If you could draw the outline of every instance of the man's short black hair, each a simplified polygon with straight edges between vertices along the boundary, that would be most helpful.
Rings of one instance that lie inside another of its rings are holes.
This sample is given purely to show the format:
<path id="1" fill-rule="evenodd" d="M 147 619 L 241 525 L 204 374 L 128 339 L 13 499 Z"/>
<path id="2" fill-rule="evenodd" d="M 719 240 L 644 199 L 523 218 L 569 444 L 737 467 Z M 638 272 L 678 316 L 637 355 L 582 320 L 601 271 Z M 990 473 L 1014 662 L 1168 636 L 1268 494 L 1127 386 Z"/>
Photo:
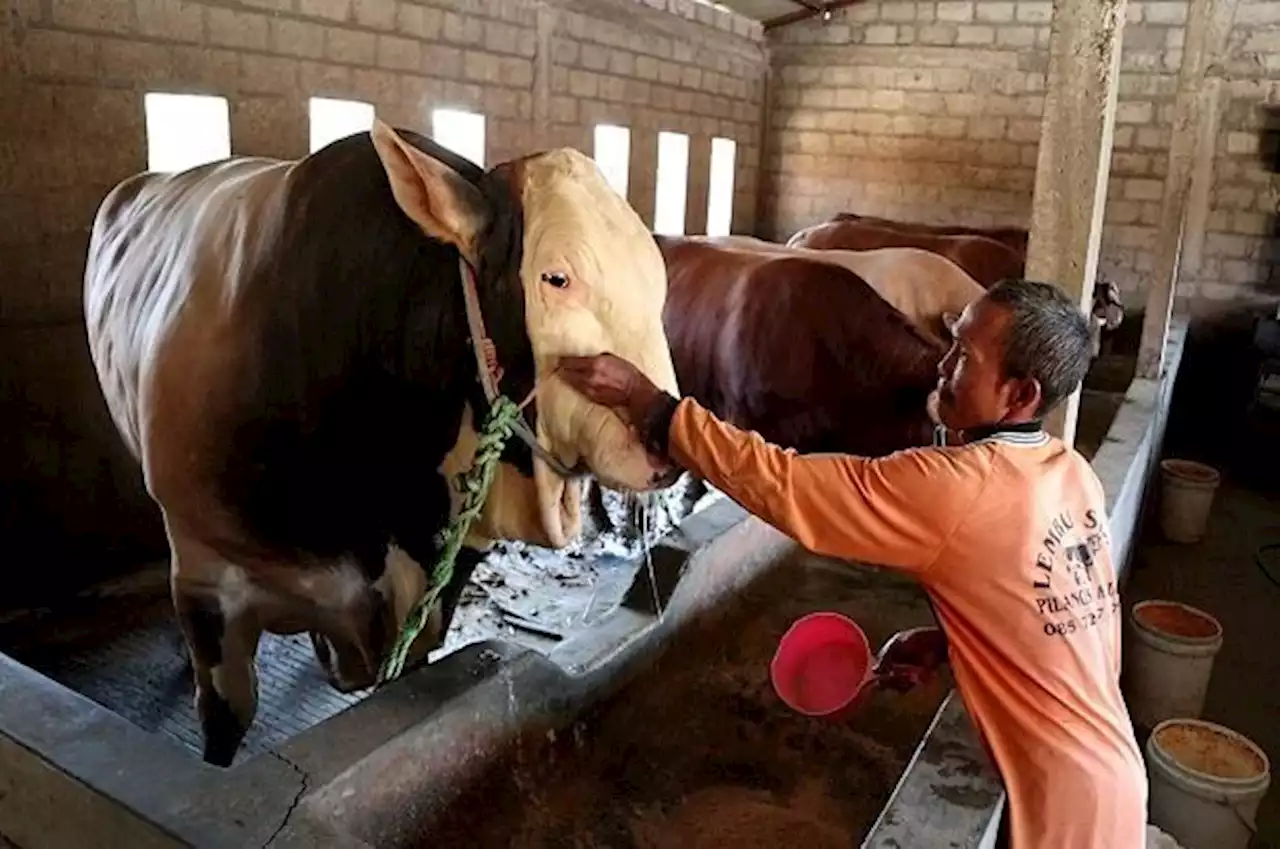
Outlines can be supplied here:
<path id="1" fill-rule="evenodd" d="M 1004 370 L 1007 377 L 1021 379 L 1033 378 L 1039 382 L 1042 394 L 1039 416 L 1046 414 L 1071 395 L 1082 382 L 1090 366 L 1091 344 L 1089 323 L 1079 305 L 1055 285 L 1021 279 L 1005 279 L 992 286 L 985 295 L 985 300 L 1001 306 L 1011 314 L 1004 340 Z"/>

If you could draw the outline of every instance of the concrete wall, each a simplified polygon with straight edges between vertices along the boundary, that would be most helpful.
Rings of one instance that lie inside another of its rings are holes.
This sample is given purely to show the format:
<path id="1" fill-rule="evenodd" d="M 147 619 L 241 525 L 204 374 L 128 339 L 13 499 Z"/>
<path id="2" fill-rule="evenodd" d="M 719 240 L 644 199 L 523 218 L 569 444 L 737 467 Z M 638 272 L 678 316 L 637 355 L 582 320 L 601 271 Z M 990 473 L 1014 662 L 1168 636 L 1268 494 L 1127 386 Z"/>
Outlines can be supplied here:
<path id="1" fill-rule="evenodd" d="M 428 3 L 387 0 L 14 0 L 0 24 L 0 310 L 0 488 L 7 494 L 0 512 L 0 531 L 12 556 L 66 566 L 82 578 L 114 569 L 114 563 L 165 552 L 155 513 L 141 489 L 137 467 L 124 453 L 98 393 L 80 323 L 80 285 L 88 232 L 97 204 L 115 182 L 147 167 L 143 96 L 148 90 L 216 94 L 229 99 L 233 153 L 296 157 L 308 153 L 308 97 L 321 96 L 369 101 L 387 121 L 429 132 L 431 108 L 447 105 L 485 113 L 490 164 L 551 145 L 573 145 L 592 152 L 592 127 L 603 120 L 632 128 L 631 202 L 652 222 L 658 131 L 672 130 L 691 134 L 688 227 L 700 230 L 705 220 L 710 141 L 717 134 L 737 141 L 735 228 L 751 230 L 754 222 L 767 59 L 760 25 L 690 0 L 438 0 Z M 44 568 L 33 573 L 66 587 L 68 573 Z"/>
<path id="2" fill-rule="evenodd" d="M 1052 4 L 1043 0 L 943 0 L 939 2 L 867 1 L 837 12 L 831 22 L 811 21 L 781 30 L 775 37 L 774 85 L 761 231 L 777 238 L 843 210 L 937 222 L 1028 225 L 1043 103 Z M 1192 195 L 1189 231 L 1203 234 L 1203 262 L 1183 279 L 1182 304 L 1204 314 L 1280 294 L 1272 278 L 1271 231 L 1277 199 L 1257 153 L 1262 101 L 1280 102 L 1280 2 L 1241 0 L 1226 59 L 1212 68 L 1211 75 L 1227 77 L 1220 124 L 1201 193 Z M 1156 231 L 1168 162 L 1177 74 L 1182 57 L 1187 2 L 1131 2 L 1128 6 L 1101 269 L 1118 281 L 1130 306 L 1140 306 L 1153 269 Z"/>

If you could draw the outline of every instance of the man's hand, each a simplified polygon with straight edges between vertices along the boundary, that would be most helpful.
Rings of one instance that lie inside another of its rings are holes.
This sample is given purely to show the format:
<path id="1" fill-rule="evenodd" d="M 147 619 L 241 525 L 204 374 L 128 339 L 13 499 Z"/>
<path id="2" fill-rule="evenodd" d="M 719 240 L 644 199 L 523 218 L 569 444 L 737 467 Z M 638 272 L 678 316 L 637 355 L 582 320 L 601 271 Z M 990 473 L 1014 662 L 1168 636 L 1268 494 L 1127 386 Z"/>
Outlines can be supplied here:
<path id="1" fill-rule="evenodd" d="M 594 356 L 561 358 L 558 365 L 558 373 L 568 384 L 595 403 L 625 412 L 631 422 L 639 426 L 644 420 L 646 414 L 663 393 L 633 364 L 612 354 L 607 353 Z"/>
<path id="2" fill-rule="evenodd" d="M 930 679 L 947 657 L 947 645 L 945 636 L 938 627 L 922 627 L 898 632 L 886 642 L 879 654 L 876 669 L 882 687 L 900 692 L 906 692 L 917 684 Z"/>

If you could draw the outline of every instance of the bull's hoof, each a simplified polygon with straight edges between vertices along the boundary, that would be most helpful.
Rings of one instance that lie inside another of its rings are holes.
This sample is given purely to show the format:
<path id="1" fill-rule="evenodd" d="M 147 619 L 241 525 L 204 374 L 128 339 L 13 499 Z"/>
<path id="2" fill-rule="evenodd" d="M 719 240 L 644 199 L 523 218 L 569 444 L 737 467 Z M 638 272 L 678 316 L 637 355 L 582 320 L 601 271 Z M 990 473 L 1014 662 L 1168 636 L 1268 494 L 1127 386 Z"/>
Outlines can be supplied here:
<path id="1" fill-rule="evenodd" d="M 230 767 L 247 730 L 243 727 L 227 702 L 215 694 L 201 700 L 200 708 L 204 741 L 203 760 L 208 764 L 222 768 Z"/>

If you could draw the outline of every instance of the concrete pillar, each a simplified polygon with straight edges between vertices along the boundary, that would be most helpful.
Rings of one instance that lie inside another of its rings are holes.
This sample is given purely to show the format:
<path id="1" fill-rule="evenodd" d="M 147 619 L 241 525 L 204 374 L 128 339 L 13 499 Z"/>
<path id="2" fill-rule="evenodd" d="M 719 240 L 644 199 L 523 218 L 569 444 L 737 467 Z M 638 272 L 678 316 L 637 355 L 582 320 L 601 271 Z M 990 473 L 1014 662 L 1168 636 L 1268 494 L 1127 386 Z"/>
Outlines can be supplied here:
<path id="1" fill-rule="evenodd" d="M 558 10 L 545 4 L 539 4 L 536 13 L 536 50 L 533 69 L 531 147 L 537 150 L 544 150 L 554 146 L 551 131 L 552 116 L 551 101 L 552 76 L 555 64 L 554 53 L 554 35 L 557 23 Z"/>
<path id="2" fill-rule="evenodd" d="M 1212 204 L 1212 189 L 1218 134 L 1222 110 L 1222 90 L 1226 81 L 1219 77 L 1205 78 L 1205 97 L 1199 123 L 1199 129 L 1187 205 L 1180 270 L 1194 274 L 1200 271 L 1203 260 L 1204 247 Z"/>
<path id="3" fill-rule="evenodd" d="M 1056 283 L 1089 310 L 1098 259 L 1110 167 L 1125 0 L 1054 0 L 1046 97 L 1041 132 L 1026 275 L 1031 279 Z M 1079 400 L 1078 393 L 1049 415 L 1045 429 L 1073 445 Z"/>
<path id="4" fill-rule="evenodd" d="M 1202 135 L 1216 124 L 1218 84 L 1207 85 L 1205 76 L 1210 64 L 1220 57 L 1234 21 L 1238 0 L 1190 0 L 1182 62 L 1179 74 L 1170 156 L 1158 228 L 1155 269 L 1147 299 L 1137 371 L 1138 376 L 1149 379 L 1160 378 L 1163 369 L 1166 338 L 1174 304 L 1189 190 L 1197 158 L 1197 148 Z"/>

